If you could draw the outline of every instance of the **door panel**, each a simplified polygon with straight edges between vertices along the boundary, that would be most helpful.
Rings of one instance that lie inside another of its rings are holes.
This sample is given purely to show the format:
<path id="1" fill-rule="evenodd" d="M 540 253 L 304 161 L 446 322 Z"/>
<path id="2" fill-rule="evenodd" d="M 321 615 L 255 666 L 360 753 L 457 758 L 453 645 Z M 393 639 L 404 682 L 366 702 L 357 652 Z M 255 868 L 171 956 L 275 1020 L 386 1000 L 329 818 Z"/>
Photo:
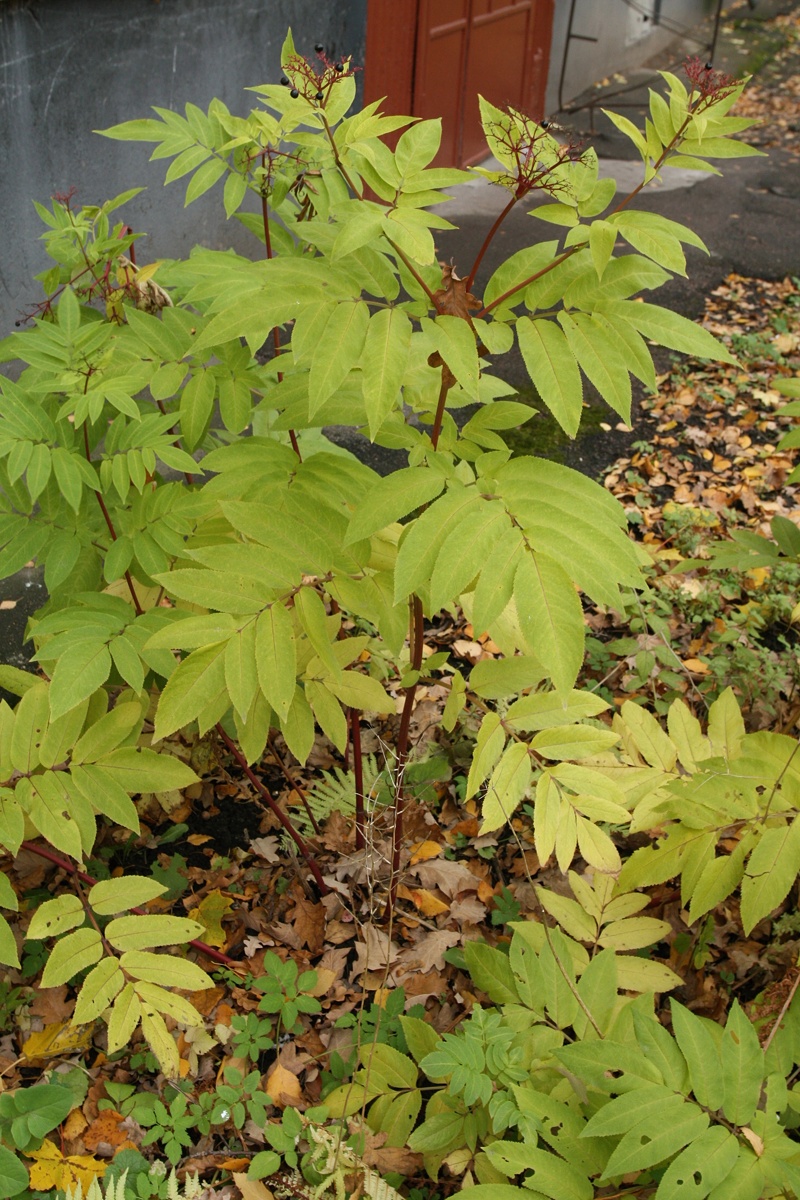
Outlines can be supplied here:
<path id="1" fill-rule="evenodd" d="M 389 93 L 388 111 L 410 111 L 423 118 L 442 117 L 443 137 L 436 165 L 463 165 L 485 158 L 487 151 L 478 116 L 477 93 L 481 94 L 499 107 L 510 105 L 541 119 L 548 66 L 554 0 L 369 0 L 365 97 L 367 102 Z M 396 95 L 408 96 L 408 103 L 399 106 L 392 103 Z"/>

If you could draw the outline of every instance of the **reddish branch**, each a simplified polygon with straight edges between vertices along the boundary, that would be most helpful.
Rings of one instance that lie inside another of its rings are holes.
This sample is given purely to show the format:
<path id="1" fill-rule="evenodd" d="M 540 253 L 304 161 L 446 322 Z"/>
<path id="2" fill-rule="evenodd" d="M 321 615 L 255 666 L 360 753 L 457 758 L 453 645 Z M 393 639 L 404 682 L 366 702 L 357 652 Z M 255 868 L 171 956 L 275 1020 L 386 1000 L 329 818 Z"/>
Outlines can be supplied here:
<path id="1" fill-rule="evenodd" d="M 318 865 L 305 841 L 282 810 L 264 784 L 253 772 L 242 753 L 225 731 L 221 724 L 217 723 L 216 728 L 217 732 L 243 772 L 294 842 L 310 871 L 322 895 L 328 894 L 330 889 L 323 879 Z"/>

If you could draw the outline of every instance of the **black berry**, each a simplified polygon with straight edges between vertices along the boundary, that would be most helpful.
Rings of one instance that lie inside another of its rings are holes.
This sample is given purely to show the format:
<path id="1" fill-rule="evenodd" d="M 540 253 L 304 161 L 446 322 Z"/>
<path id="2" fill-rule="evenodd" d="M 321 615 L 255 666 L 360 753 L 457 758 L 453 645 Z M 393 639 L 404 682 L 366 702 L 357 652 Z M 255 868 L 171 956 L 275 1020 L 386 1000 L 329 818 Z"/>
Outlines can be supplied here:
<path id="1" fill-rule="evenodd" d="M 288 86 L 290 82 L 288 78 L 284 75 L 285 76 L 282 76 L 280 80 L 280 84 L 285 87 Z"/>
<path id="2" fill-rule="evenodd" d="M 705 64 L 705 69 L 706 71 L 710 71 L 713 69 L 713 65 L 710 61 Z"/>
<path id="3" fill-rule="evenodd" d="M 334 67 L 335 71 L 339 73 L 343 72 L 344 68 L 343 64 L 337 62 Z"/>
<path id="4" fill-rule="evenodd" d="M 290 94 L 292 98 L 296 98 L 299 96 L 299 92 L 297 88 L 292 88 L 290 92 Z"/>
<path id="5" fill-rule="evenodd" d="M 550 126 L 551 122 L 548 120 L 543 120 L 541 123 L 541 128 L 546 130 Z"/>
<path id="6" fill-rule="evenodd" d="M 317 43 L 314 47 L 316 53 L 321 55 L 324 51 L 324 45 L 321 43 Z"/>
<path id="7" fill-rule="evenodd" d="M 323 92 L 319 91 L 320 92 L 317 92 L 315 97 L 316 101 L 320 102 L 322 101 L 324 97 Z"/>

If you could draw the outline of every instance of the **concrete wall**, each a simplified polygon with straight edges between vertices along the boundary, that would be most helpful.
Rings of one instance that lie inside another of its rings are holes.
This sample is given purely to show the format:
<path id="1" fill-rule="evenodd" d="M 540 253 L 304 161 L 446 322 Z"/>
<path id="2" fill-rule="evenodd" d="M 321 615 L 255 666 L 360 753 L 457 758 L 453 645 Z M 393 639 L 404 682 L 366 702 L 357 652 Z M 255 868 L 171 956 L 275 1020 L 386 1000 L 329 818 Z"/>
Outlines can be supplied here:
<path id="1" fill-rule="evenodd" d="M 716 11 L 716 0 L 576 0 L 572 28 L 574 33 L 598 39 L 594 42 L 574 39 L 570 41 L 562 92 L 563 102 L 567 103 L 595 83 L 615 73 L 639 67 L 650 58 L 669 47 L 676 39 L 676 32 L 693 28 Z M 556 0 L 545 111 L 555 113 L 559 108 L 559 87 L 571 4 L 571 0 Z"/>
<path id="2" fill-rule="evenodd" d="M 315 42 L 324 42 L 329 55 L 351 53 L 356 63 L 363 62 L 367 0 L 0 0 L 0 214 L 0 337 L 9 331 L 18 315 L 42 298 L 40 285 L 30 278 L 48 264 L 38 239 L 42 226 L 30 200 L 48 201 L 51 195 L 76 187 L 78 203 L 100 203 L 130 187 L 146 185 L 148 190 L 125 207 L 127 223 L 150 234 L 138 244 L 140 261 L 183 255 L 195 244 L 251 251 L 255 243 L 236 221 L 225 222 L 219 188 L 183 210 L 184 179 L 163 189 L 165 162 L 148 163 L 150 147 L 145 143 L 127 144 L 100 138 L 92 130 L 149 113 L 149 105 L 181 109 L 188 100 L 203 108 L 216 95 L 235 113 L 244 114 L 257 103 L 243 88 L 280 78 L 280 47 L 290 24 L 298 50 L 311 55 Z"/>

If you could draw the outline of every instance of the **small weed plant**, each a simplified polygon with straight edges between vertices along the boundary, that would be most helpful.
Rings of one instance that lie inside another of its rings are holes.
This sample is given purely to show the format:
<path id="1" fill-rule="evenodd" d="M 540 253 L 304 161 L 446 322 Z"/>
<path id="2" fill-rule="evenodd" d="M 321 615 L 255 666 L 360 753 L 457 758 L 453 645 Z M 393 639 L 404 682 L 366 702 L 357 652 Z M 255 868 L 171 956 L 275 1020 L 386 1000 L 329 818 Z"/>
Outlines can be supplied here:
<path id="1" fill-rule="evenodd" d="M 355 112 L 352 64 L 300 57 L 287 37 L 281 82 L 253 88 L 260 106 L 239 118 L 219 101 L 106 129 L 109 138 L 153 143 L 171 181 L 188 178 L 186 205 L 219 183 L 225 210 L 255 235 L 253 259 L 199 248 L 184 261 L 137 264 L 137 235 L 116 217 L 134 191 L 98 207 L 77 207 L 68 195 L 39 208 L 52 265 L 31 327 L 8 336 L 0 353 L 14 367 L 0 378 L 0 576 L 41 563 L 50 599 L 30 623 L 38 675 L 3 668 L 0 682 L 21 698 L 0 705 L 0 841 L 11 863 L 24 847 L 56 863 L 66 882 L 25 924 L 45 990 L 79 981 L 73 1024 L 105 1023 L 109 1057 L 140 1037 L 169 1081 L 161 1097 L 135 1091 L 113 1097 L 177 1165 L 197 1129 L 261 1127 L 267 1142 L 251 1177 L 289 1171 L 294 1195 L 398 1195 L 363 1158 L 367 1131 L 420 1154 L 433 1180 L 442 1170 L 473 1185 L 472 1200 L 591 1200 L 597 1187 L 672 1200 L 800 1194 L 800 1153 L 787 1130 L 800 1054 L 795 1005 L 786 1008 L 763 1041 L 736 1002 L 722 1027 L 673 1005 L 671 1034 L 653 1016 L 653 995 L 679 986 L 681 977 L 647 951 L 666 934 L 639 888 L 677 878 L 691 922 L 738 890 L 745 933 L 784 901 L 800 869 L 800 763 L 792 737 L 746 731 L 730 688 L 712 706 L 707 728 L 677 699 L 661 722 L 631 699 L 612 718 L 604 698 L 579 686 L 585 647 L 581 593 L 620 612 L 644 576 L 621 506 L 597 484 L 548 460 L 511 456 L 502 434 L 532 416 L 502 380 L 502 359 L 516 343 L 543 404 L 571 437 L 580 429 L 585 377 L 623 421 L 631 419 L 631 376 L 655 389 L 650 342 L 701 358 L 732 358 L 706 330 L 642 297 L 685 270 L 684 245 L 705 249 L 693 230 L 635 206 L 639 190 L 666 171 L 757 152 L 733 139 L 749 122 L 728 114 L 744 87 L 695 59 L 652 100 L 645 131 L 611 114 L 642 157 L 642 183 L 627 196 L 599 172 L 595 151 L 559 142 L 545 122 L 479 100 L 483 129 L 498 167 L 480 171 L 506 198 L 473 263 L 436 264 L 435 231 L 453 228 L 436 207 L 473 174 L 434 166 L 441 124 L 382 114 L 378 102 Z M 443 1038 L 419 1017 L 389 1011 L 384 1038 L 361 1039 L 350 1080 L 343 1060 L 320 1109 L 275 1120 L 256 1063 L 282 1032 L 319 1008 L 311 979 L 291 962 L 267 961 L 258 1010 L 231 1030 L 240 1065 L 228 1065 L 209 1100 L 185 1091 L 175 1026 L 191 1033 L 203 1020 L 186 995 L 213 985 L 182 945 L 228 966 L 193 919 L 153 910 L 168 884 L 136 872 L 98 879 L 87 870 L 102 824 L 139 832 L 136 795 L 169 792 L 197 782 L 192 747 L 213 738 L 276 815 L 319 895 L 328 893 L 308 830 L 300 833 L 260 779 L 257 767 L 273 732 L 304 765 L 319 733 L 352 762 L 357 849 L 368 837 L 361 727 L 401 711 L 382 777 L 392 845 L 381 901 L 391 919 L 405 857 L 404 809 L 435 793 L 441 765 L 410 761 L 412 716 L 421 679 L 446 683 L 445 731 L 479 726 L 462 798 L 481 798 L 481 833 L 503 830 L 526 799 L 539 863 L 554 859 L 574 896 L 537 889 L 550 924 L 523 921 L 505 894 L 495 910 L 506 950 L 469 941 L 462 959 L 488 1003 Z M 0 1191 L 11 1198 L 29 1187 L 24 1156 L 38 1151 L 73 1106 L 69 1090 L 51 1083 L 0 1096 Z M 424 660 L 425 620 L 457 605 L 503 652 L 463 677 L 438 656 Z M 363 430 L 378 444 L 407 452 L 407 464 L 383 479 L 324 438 L 331 424 Z M 531 243 L 483 278 L 483 258 L 508 213 L 532 199 Z M 109 1183 L 105 1196 L 185 1194 L 152 1174 Z M 12 870 L 0 874 L 0 905 L 21 922 Z M 12 923 L 1 920 L 0 962 L 20 965 Z M 646 835 L 623 864 L 614 833 Z M 797 532 L 779 526 L 779 551 L 797 552 Z"/>

